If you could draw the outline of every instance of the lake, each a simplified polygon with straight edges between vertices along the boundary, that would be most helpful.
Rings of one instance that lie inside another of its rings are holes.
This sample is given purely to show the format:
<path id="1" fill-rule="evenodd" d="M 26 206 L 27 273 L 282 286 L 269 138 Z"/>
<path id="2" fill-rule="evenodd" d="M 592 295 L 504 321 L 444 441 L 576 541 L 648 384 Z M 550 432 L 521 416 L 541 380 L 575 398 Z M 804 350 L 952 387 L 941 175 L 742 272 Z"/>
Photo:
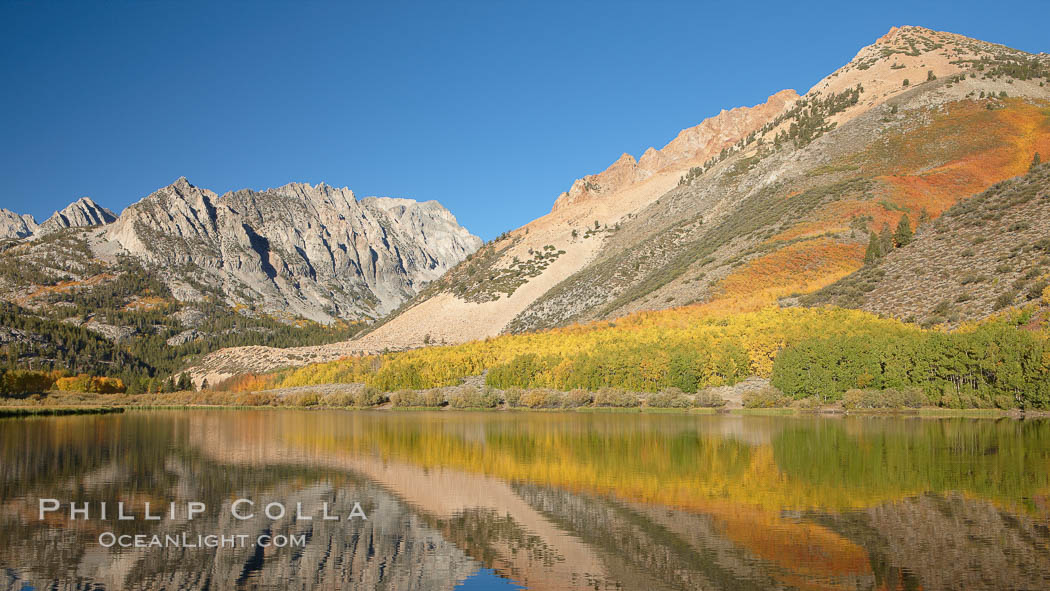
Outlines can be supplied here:
<path id="1" fill-rule="evenodd" d="M 122 414 L 0 419 L 0 589 L 87 588 L 126 589 L 422 589 L 1050 589 L 1050 420 L 708 415 L 620 413 L 160 410 Z"/>

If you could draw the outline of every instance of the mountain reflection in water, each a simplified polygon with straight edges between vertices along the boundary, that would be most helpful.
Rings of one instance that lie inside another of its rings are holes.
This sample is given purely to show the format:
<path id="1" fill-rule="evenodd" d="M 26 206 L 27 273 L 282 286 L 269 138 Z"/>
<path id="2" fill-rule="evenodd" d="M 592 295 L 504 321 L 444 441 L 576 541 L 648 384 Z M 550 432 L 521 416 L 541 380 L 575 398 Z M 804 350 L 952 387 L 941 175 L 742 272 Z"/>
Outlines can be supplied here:
<path id="1" fill-rule="evenodd" d="M 697 416 L 673 414 L 234 411 L 134 411 L 122 414 L 0 420 L 0 588 L 213 589 L 262 588 L 287 589 L 480 589 L 1040 589 L 1050 587 L 1050 422 L 1042 420 Z M 130 521 L 68 520 L 68 510 L 37 519 L 38 498 L 129 504 L 137 514 L 147 500 L 155 508 L 201 500 L 210 510 L 193 520 Z M 304 547 L 186 548 L 104 548 L 97 540 L 105 532 L 171 535 L 224 534 L 305 536 Z M 291 509 L 285 518 L 236 520 L 227 509 L 237 498 L 280 502 Z M 349 521 L 295 520 L 293 507 L 316 508 L 327 502 L 332 514 L 349 515 L 358 501 L 369 519 Z"/>

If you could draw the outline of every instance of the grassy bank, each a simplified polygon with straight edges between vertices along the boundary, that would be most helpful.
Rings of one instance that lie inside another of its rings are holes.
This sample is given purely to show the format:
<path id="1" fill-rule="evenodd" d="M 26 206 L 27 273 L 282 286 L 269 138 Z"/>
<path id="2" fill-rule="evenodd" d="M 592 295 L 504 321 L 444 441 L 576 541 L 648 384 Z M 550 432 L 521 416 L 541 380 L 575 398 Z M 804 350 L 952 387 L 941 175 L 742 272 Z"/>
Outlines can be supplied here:
<path id="1" fill-rule="evenodd" d="M 593 392 L 579 389 L 566 392 L 548 389 L 497 389 L 467 385 L 419 390 L 401 390 L 391 393 L 384 393 L 360 384 L 316 390 L 300 388 L 247 393 L 212 391 L 188 391 L 160 394 L 96 394 L 57 392 L 18 399 L 0 399 L 0 416 L 17 416 L 115 412 L 125 409 L 152 410 L 178 410 L 206 408 L 231 410 L 248 409 L 435 411 L 504 411 L 618 413 L 732 414 L 766 416 L 827 414 L 906 415 L 933 417 L 967 417 L 1050 416 L 1046 411 L 991 408 L 953 409 L 931 406 L 916 392 L 861 390 L 849 391 L 842 401 L 823 403 L 814 397 L 796 401 L 760 380 L 752 380 L 748 388 L 712 388 L 691 395 L 672 388 L 653 393 L 608 389 Z"/>
<path id="2" fill-rule="evenodd" d="M 44 416 L 120 413 L 125 411 L 124 407 L 101 406 L 0 406 L 0 418 L 9 417 Z"/>

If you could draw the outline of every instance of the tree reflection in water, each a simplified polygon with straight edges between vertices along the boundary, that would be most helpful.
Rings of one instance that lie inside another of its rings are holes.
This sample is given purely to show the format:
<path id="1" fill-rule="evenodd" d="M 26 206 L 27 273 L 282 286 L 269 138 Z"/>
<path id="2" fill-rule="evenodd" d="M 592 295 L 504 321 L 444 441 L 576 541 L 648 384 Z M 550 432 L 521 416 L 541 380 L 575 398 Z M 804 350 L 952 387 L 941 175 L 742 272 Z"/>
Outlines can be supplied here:
<path id="1" fill-rule="evenodd" d="M 0 420 L 0 588 L 47 587 L 165 588 L 440 589 L 493 584 L 500 577 L 531 589 L 869 589 L 1044 588 L 1050 585 L 1050 538 L 1046 500 L 1050 484 L 1050 421 L 889 418 L 825 418 L 553 413 L 216 411 L 149 411 L 119 415 Z M 69 521 L 64 513 L 37 520 L 36 504 L 39 497 L 93 502 L 122 500 L 130 504 L 205 501 L 210 511 L 192 521 Z M 305 535 L 305 548 L 200 548 L 106 549 L 96 541 L 102 531 L 125 533 Z M 295 518 L 234 520 L 227 508 L 238 497 L 318 508 L 325 502 L 344 516 L 360 501 L 369 520 L 331 522 Z"/>

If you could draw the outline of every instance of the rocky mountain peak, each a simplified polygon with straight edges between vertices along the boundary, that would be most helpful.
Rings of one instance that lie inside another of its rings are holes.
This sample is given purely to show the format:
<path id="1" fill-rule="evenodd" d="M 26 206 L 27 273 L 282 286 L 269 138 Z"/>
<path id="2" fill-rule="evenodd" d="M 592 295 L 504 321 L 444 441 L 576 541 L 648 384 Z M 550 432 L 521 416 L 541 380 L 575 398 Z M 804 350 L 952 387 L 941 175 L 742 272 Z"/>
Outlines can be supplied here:
<path id="1" fill-rule="evenodd" d="M 882 103 L 927 81 L 956 75 L 975 67 L 987 68 L 990 73 L 1005 64 L 1017 64 L 1041 57 L 1000 45 L 947 32 L 937 31 L 923 27 L 906 25 L 892 28 L 872 44 L 860 49 L 852 60 L 817 83 L 804 96 L 813 99 L 826 98 L 859 87 L 863 88 L 862 98 L 857 104 L 832 118 L 832 122 L 840 125 Z"/>
<path id="2" fill-rule="evenodd" d="M 214 201 L 218 198 L 213 192 L 200 189 L 189 183 L 185 177 L 180 177 L 171 184 L 156 191 L 139 201 L 127 207 L 107 230 L 107 238 L 133 253 L 147 253 L 156 246 L 152 240 L 152 235 L 214 238 L 216 234 L 215 220 L 216 216 Z"/>
<path id="3" fill-rule="evenodd" d="M 33 216 L 26 214 L 19 214 L 4 208 L 0 208 L 0 239 L 17 239 L 24 238 L 31 235 L 37 230 L 38 226 Z"/>
<path id="4" fill-rule="evenodd" d="M 89 197 L 81 197 L 64 208 L 54 212 L 44 223 L 37 224 L 33 216 L 26 214 L 18 214 L 9 210 L 0 208 L 0 238 L 10 238 L 19 239 L 45 235 L 54 231 L 69 228 L 83 228 L 108 224 L 116 220 L 117 216 L 110 210 L 96 203 Z"/>
<path id="5" fill-rule="evenodd" d="M 89 197 L 82 197 L 61 210 L 57 211 L 44 222 L 40 226 L 36 234 L 43 234 L 70 227 L 89 227 L 112 223 L 118 218 L 112 211 L 99 205 Z"/>
<path id="6" fill-rule="evenodd" d="M 118 248 L 159 268 L 196 270 L 196 281 L 223 293 L 232 303 L 283 316 L 299 316 L 325 322 L 337 317 L 367 319 L 391 310 L 478 248 L 482 241 L 460 226 L 447 210 L 435 202 L 420 203 L 407 199 L 369 198 L 358 200 L 350 189 L 296 182 L 261 191 L 243 189 L 218 196 L 181 178 L 127 208 L 107 230 L 107 239 Z"/>

